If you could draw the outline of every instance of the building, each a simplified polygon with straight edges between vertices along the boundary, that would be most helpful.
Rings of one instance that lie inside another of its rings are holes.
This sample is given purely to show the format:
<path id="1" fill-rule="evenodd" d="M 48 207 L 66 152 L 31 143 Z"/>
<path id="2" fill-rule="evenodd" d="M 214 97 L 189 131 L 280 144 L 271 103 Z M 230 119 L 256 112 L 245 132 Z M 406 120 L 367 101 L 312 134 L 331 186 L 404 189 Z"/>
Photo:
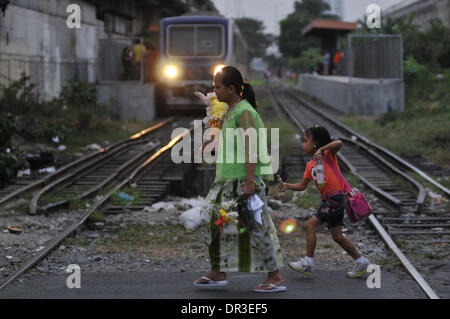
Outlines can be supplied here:
<path id="1" fill-rule="evenodd" d="M 124 44 L 133 45 L 132 40 L 153 26 L 158 25 L 160 18 L 198 10 L 216 10 L 210 0 L 137 0 L 123 1 L 89 0 L 78 1 L 64 0 L 41 0 L 37 1 L 21 0 L 7 1 L 1 0 L 0 23 L 0 83 L 4 84 L 20 78 L 23 73 L 30 77 L 31 82 L 38 84 L 38 90 L 42 98 L 49 99 L 58 95 L 62 87 L 68 79 L 89 81 L 118 80 L 121 66 L 121 52 Z M 73 12 L 68 6 L 74 3 L 79 6 L 81 15 L 80 28 L 71 28 L 68 23 Z M 110 54 L 120 48 L 119 56 Z M 105 52 L 114 59 L 106 61 Z"/>
<path id="2" fill-rule="evenodd" d="M 384 21 L 388 16 L 392 19 L 403 19 L 406 23 L 412 14 L 414 17 L 412 23 L 425 30 L 429 25 L 429 22 L 433 19 L 441 19 L 444 25 L 450 26 L 450 0 L 405 0 L 388 8 L 382 12 L 382 17 Z"/>
<path id="3" fill-rule="evenodd" d="M 24 0 L 0 1 L 0 84 L 5 85 L 21 78 L 23 74 L 29 77 L 31 82 L 36 85 L 36 91 L 42 99 L 47 100 L 57 97 L 68 80 L 82 80 L 90 82 L 99 82 L 99 98 L 108 95 L 116 100 L 117 108 L 132 108 L 123 101 L 135 101 L 136 112 L 127 112 L 132 117 L 140 115 L 139 105 L 148 105 L 148 100 L 153 98 L 153 88 L 151 84 L 134 81 L 132 84 L 121 81 L 122 65 L 122 52 L 125 46 L 132 48 L 134 41 L 144 34 L 158 33 L 159 20 L 164 17 L 179 15 L 200 10 L 216 10 L 211 0 L 139 0 L 119 1 L 97 0 L 42 0 L 36 1 Z M 79 29 L 74 23 L 77 10 L 71 4 L 78 5 L 80 18 Z M 136 96 L 123 96 L 116 92 L 130 92 Z M 152 119 L 151 111 L 147 106 L 148 116 L 144 119 Z M 103 101 L 110 105 L 111 101 Z"/>

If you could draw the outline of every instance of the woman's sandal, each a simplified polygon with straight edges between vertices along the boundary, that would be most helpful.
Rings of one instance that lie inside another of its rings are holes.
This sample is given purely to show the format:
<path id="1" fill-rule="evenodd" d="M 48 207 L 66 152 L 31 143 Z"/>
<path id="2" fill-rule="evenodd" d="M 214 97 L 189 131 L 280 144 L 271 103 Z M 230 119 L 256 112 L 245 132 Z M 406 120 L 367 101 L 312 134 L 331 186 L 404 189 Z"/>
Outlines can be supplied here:
<path id="1" fill-rule="evenodd" d="M 193 282 L 194 286 L 199 287 L 220 287 L 225 286 L 229 283 L 225 280 L 219 281 L 215 281 L 207 277 L 203 276 L 200 278 L 206 280 L 206 282 L 204 283 L 196 283 L 195 281 Z"/>
<path id="2" fill-rule="evenodd" d="M 268 292 L 266 293 L 275 292 L 283 292 L 287 290 L 288 289 L 284 286 L 271 284 L 260 284 L 257 286 L 262 288 L 265 287 L 271 287 L 271 289 L 262 289 L 254 288 L 253 291 L 256 292 Z"/>

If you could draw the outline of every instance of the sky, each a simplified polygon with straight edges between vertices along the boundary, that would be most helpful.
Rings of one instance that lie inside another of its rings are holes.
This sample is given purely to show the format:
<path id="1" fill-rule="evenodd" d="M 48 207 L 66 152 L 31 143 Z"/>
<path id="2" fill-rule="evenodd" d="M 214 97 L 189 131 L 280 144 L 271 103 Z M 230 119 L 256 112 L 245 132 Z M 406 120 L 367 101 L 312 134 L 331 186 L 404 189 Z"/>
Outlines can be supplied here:
<path id="1" fill-rule="evenodd" d="M 264 32 L 279 35 L 279 26 L 278 22 L 290 13 L 294 11 L 294 4 L 295 0 L 212 0 L 220 13 L 227 17 L 232 18 L 246 17 L 255 18 L 263 21 L 266 27 Z M 343 0 L 344 12 L 343 20 L 346 21 L 355 22 L 366 14 L 366 9 L 368 5 L 373 3 L 380 5 L 382 10 L 386 9 L 392 5 L 396 4 L 405 0 Z"/>

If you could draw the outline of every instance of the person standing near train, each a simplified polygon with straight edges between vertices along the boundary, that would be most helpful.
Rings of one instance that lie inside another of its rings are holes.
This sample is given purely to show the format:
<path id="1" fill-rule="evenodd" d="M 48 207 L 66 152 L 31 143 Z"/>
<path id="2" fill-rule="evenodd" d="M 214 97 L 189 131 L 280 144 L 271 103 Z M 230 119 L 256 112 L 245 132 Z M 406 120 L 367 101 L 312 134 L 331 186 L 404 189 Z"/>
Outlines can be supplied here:
<path id="1" fill-rule="evenodd" d="M 134 68 L 134 79 L 136 80 L 140 80 L 141 68 L 141 63 L 144 63 L 147 51 L 146 47 L 142 44 L 141 44 L 139 40 L 135 40 L 135 44 L 133 48 L 133 52 L 134 62 L 133 60 Z"/>
<path id="2" fill-rule="evenodd" d="M 254 93 L 251 85 L 244 81 L 239 70 L 231 66 L 226 66 L 214 76 L 214 90 L 219 101 L 227 103 L 229 107 L 222 128 L 219 144 L 216 168 L 216 177 L 206 198 L 207 203 L 202 209 L 202 214 L 209 214 L 210 222 L 203 226 L 205 238 L 208 247 L 211 271 L 193 282 L 196 287 L 215 287 L 227 285 L 226 272 L 268 272 L 267 280 L 252 289 L 256 292 L 273 292 L 286 291 L 286 287 L 281 285 L 284 280 L 279 270 L 283 264 L 283 260 L 276 229 L 267 209 L 267 201 L 266 196 L 268 180 L 274 180 L 270 161 L 262 163 L 261 158 L 266 156 L 258 156 L 256 162 L 249 160 L 251 156 L 249 142 L 245 146 L 233 143 L 234 161 L 221 161 L 221 156 L 226 157 L 225 152 L 230 152 L 227 141 L 227 129 L 235 130 L 241 128 L 245 131 L 250 128 L 254 128 L 258 139 L 263 138 L 260 128 L 264 128 L 264 124 L 256 111 L 256 102 Z M 253 194 L 257 195 L 264 203 L 261 216 L 261 224 L 256 222 L 252 229 L 240 232 L 235 229 L 235 233 L 226 233 L 217 225 L 220 218 L 220 212 L 226 203 L 232 201 L 239 201 L 242 197 L 247 198 Z M 259 146 L 258 154 L 267 154 L 267 144 L 263 142 Z M 237 162 L 239 152 L 245 152 L 245 162 Z"/>

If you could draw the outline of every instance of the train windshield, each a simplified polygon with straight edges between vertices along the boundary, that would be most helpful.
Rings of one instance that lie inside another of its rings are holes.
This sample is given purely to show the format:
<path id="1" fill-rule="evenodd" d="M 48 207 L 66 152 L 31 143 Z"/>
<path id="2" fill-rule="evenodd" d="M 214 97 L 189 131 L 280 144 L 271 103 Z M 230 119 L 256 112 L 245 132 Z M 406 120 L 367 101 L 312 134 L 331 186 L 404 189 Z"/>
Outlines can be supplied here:
<path id="1" fill-rule="evenodd" d="M 189 56 L 208 57 L 212 56 L 217 57 L 223 55 L 224 47 L 224 29 L 222 25 L 171 25 L 168 29 L 168 54 L 171 56 L 182 56 L 187 57 Z"/>

